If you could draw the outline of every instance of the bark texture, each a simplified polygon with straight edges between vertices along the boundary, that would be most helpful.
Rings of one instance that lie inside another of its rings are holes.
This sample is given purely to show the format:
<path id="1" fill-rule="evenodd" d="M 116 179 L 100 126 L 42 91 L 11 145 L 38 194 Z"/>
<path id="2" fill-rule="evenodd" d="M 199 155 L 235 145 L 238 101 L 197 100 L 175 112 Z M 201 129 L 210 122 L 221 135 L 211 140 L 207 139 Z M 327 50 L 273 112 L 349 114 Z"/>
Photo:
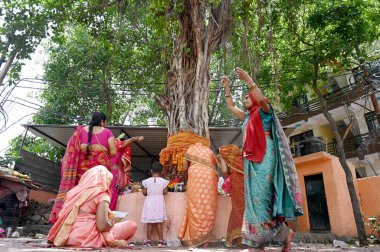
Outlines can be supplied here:
<path id="1" fill-rule="evenodd" d="M 180 31 L 174 46 L 173 57 L 170 63 L 170 70 L 168 73 L 167 80 L 166 95 L 155 96 L 156 100 L 167 114 L 168 118 L 168 134 L 172 135 L 182 130 L 187 130 L 204 137 L 209 138 L 208 121 L 209 117 L 208 112 L 208 101 L 209 93 L 210 71 L 209 67 L 212 53 L 222 40 L 223 36 L 229 28 L 232 20 L 230 13 L 230 8 L 231 0 L 222 1 L 216 6 L 212 6 L 205 1 L 189 0 L 183 0 L 184 7 L 183 10 L 179 15 Z"/>

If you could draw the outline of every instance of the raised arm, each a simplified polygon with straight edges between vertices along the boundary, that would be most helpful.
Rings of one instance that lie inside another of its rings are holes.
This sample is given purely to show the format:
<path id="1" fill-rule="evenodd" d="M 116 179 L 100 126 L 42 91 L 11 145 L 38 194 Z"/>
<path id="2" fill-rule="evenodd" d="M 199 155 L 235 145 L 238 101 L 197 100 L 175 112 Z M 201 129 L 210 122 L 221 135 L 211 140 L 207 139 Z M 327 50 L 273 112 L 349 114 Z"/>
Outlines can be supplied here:
<path id="1" fill-rule="evenodd" d="M 222 76 L 221 81 L 225 88 L 225 93 L 226 103 L 228 110 L 232 113 L 242 121 L 244 120 L 245 116 L 245 115 L 244 111 L 243 111 L 238 108 L 234 106 L 234 103 L 231 95 L 230 88 L 230 82 L 227 76 Z"/>
<path id="2" fill-rule="evenodd" d="M 240 68 L 236 67 L 236 72 L 240 79 L 244 81 L 247 85 L 250 91 L 256 100 L 259 104 L 261 108 L 265 113 L 269 113 L 270 109 L 270 107 L 265 100 L 265 98 L 262 93 L 258 86 L 257 87 L 257 82 L 252 79 L 245 71 Z"/>
<path id="3" fill-rule="evenodd" d="M 124 141 L 123 148 L 128 146 L 129 145 L 133 142 L 139 142 L 144 141 L 144 137 L 142 136 L 135 136 L 137 137 L 132 137 Z"/>

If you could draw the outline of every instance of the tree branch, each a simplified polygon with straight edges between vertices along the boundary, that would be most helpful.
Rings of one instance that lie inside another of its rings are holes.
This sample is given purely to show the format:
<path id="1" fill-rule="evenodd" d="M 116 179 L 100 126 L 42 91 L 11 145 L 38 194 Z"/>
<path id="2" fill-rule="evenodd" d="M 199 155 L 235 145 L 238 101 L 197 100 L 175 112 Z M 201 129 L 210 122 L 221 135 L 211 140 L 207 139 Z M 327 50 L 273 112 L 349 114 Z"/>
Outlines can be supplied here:
<path id="1" fill-rule="evenodd" d="M 3 82 L 9 70 L 10 69 L 13 62 L 17 54 L 18 53 L 12 52 L 5 65 L 3 69 L 0 74 L 0 86 L 3 85 Z"/>

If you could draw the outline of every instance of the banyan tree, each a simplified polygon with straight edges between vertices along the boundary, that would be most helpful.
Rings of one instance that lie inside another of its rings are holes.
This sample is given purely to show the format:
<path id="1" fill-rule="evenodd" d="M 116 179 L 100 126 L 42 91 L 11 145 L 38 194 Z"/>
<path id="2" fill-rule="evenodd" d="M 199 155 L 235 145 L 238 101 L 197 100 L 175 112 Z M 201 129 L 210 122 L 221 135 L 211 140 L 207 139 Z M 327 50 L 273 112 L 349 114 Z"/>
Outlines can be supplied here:
<path id="1" fill-rule="evenodd" d="M 184 0 L 182 10 L 178 13 L 179 29 L 178 35 L 175 40 L 172 57 L 170 60 L 170 68 L 167 75 L 167 81 L 165 90 L 165 94 L 156 96 L 156 100 L 166 114 L 168 119 L 168 138 L 167 147 L 160 152 L 160 161 L 165 167 L 164 172 L 167 178 L 174 178 L 181 169 L 183 156 L 187 148 L 192 144 L 199 142 L 210 147 L 208 120 L 209 122 L 208 107 L 210 76 L 210 62 L 213 52 L 221 42 L 230 27 L 232 19 L 230 10 L 231 0 L 226 0 L 220 1 L 215 5 L 208 1 Z"/>

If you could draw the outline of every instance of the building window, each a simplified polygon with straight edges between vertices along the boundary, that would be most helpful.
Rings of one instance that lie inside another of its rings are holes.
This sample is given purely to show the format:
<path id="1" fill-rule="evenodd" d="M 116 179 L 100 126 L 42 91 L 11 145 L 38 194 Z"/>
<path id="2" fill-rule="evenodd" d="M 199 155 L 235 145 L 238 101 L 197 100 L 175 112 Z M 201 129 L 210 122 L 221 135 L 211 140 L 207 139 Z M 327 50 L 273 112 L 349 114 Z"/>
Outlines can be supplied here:
<path id="1" fill-rule="evenodd" d="M 290 143 L 291 149 L 293 156 L 302 156 L 303 154 L 303 145 L 299 144 L 303 141 L 314 137 L 313 130 L 309 130 L 300 134 L 295 135 L 291 137 L 290 138 Z"/>

